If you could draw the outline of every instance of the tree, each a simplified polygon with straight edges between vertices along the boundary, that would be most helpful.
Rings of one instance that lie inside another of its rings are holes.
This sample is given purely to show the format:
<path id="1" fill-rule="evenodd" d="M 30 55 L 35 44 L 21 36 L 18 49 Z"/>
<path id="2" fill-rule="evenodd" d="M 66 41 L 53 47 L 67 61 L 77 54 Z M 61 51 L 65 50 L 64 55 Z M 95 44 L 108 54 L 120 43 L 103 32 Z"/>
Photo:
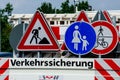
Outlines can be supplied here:
<path id="1" fill-rule="evenodd" d="M 62 13 L 69 13 L 70 11 L 69 0 L 67 0 L 61 4 L 61 9 L 62 7 L 61 12 Z"/>
<path id="2" fill-rule="evenodd" d="M 6 21 L 2 20 L 1 23 L 1 51 L 4 52 L 11 52 L 12 50 L 12 49 L 9 43 L 9 35 L 12 29 L 12 28 Z"/>
<path id="3" fill-rule="evenodd" d="M 83 2 L 79 2 L 77 6 L 78 7 L 78 11 L 82 10 L 86 10 L 84 11 L 89 10 L 89 6 L 88 1 L 81 1 Z"/>
<path id="4" fill-rule="evenodd" d="M 71 4 L 70 4 L 69 0 L 67 0 L 61 4 L 61 9 L 57 9 L 53 8 L 51 3 L 45 3 L 47 2 L 42 3 L 42 5 L 36 9 L 39 10 L 44 13 L 48 13 L 46 14 L 51 13 L 74 13 L 75 11 L 75 6 L 79 7 L 78 8 L 78 11 L 83 10 L 92 10 L 88 8 L 91 8 L 88 6 L 90 6 L 88 2 L 89 1 L 84 1 L 77 3 L 79 4 L 73 4 L 75 5 Z"/>
<path id="5" fill-rule="evenodd" d="M 55 13 L 55 9 L 53 7 L 52 9 L 52 4 L 51 3 L 47 3 L 45 2 L 41 4 L 41 6 L 36 9 L 44 13 L 48 13 L 46 14 L 50 13 Z"/>
<path id="6" fill-rule="evenodd" d="M 9 4 L 6 4 L 5 10 L 7 13 L 9 17 L 12 13 L 13 8 L 12 4 L 8 3 Z"/>
<path id="7" fill-rule="evenodd" d="M 59 13 L 58 14 L 62 12 L 60 11 L 62 10 L 56 9 L 55 13 Z"/>
<path id="8" fill-rule="evenodd" d="M 74 5 L 72 5 L 68 8 L 70 9 L 69 12 L 70 13 L 74 13 L 74 7 L 75 9 Z"/>
<path id="9" fill-rule="evenodd" d="M 12 49 L 9 43 L 9 35 L 12 29 L 11 25 L 8 23 L 8 16 L 11 15 L 13 9 L 12 4 L 9 3 L 5 5 L 7 6 L 3 9 L 0 9 L 0 21 L 1 35 L 1 51 L 4 52 L 11 52 L 12 50 Z M 6 13 L 7 13 L 7 14 L 6 15 Z"/>

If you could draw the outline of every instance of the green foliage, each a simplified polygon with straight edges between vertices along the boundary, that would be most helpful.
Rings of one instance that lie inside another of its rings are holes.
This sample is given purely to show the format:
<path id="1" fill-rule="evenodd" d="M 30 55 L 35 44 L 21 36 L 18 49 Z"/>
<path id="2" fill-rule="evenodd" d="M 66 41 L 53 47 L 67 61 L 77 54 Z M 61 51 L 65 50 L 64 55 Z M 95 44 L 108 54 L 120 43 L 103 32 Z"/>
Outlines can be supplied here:
<path id="1" fill-rule="evenodd" d="M 74 13 L 75 10 L 74 7 L 75 9 L 74 5 L 72 5 L 68 8 L 70 9 L 69 12 L 70 13 Z"/>
<path id="2" fill-rule="evenodd" d="M 61 12 L 62 13 L 69 13 L 70 9 L 69 2 L 69 0 L 67 0 L 61 4 L 61 9 L 62 7 Z"/>
<path id="3" fill-rule="evenodd" d="M 52 4 L 51 3 L 47 3 L 46 2 L 42 3 L 41 7 L 38 7 L 37 11 L 38 10 L 42 12 L 45 13 L 49 14 L 47 13 L 55 13 L 55 9 L 52 8 Z"/>
<path id="4" fill-rule="evenodd" d="M 0 10 L 0 20 L 1 34 L 1 51 L 4 52 L 11 52 L 12 50 L 12 49 L 9 43 L 9 35 L 11 31 L 12 27 L 11 26 L 8 22 L 8 16 L 10 16 L 12 12 L 13 8 L 11 4 L 10 3 L 6 4 L 6 7 L 5 8 Z"/>
<path id="5" fill-rule="evenodd" d="M 7 5 L 6 3 L 5 12 L 7 12 L 8 16 L 10 16 L 13 9 L 13 8 L 12 4 L 8 3 Z"/>
<path id="6" fill-rule="evenodd" d="M 83 2 L 79 2 L 77 6 L 78 6 L 78 10 L 80 11 L 81 10 L 89 10 L 89 5 L 87 1 L 81 1 Z"/>
<path id="7" fill-rule="evenodd" d="M 58 14 L 62 12 L 60 11 L 62 10 L 56 9 L 56 13 L 58 13 Z"/>
<path id="8" fill-rule="evenodd" d="M 67 0 L 61 4 L 61 9 L 57 9 L 53 8 L 51 3 L 45 3 L 47 2 L 42 3 L 40 7 L 37 8 L 37 10 L 39 10 L 44 13 L 48 13 L 46 14 L 51 13 L 74 13 L 75 11 L 75 7 L 77 6 L 79 11 L 82 10 L 92 10 L 88 8 L 90 7 L 88 6 L 90 6 L 88 2 L 89 1 L 85 1 L 79 2 L 73 5 L 72 3 L 71 6 L 69 0 Z"/>
<path id="9" fill-rule="evenodd" d="M 6 21 L 2 20 L 1 23 L 1 51 L 4 52 L 11 52 L 12 50 L 12 49 L 9 43 L 9 35 L 11 31 L 12 28 Z"/>

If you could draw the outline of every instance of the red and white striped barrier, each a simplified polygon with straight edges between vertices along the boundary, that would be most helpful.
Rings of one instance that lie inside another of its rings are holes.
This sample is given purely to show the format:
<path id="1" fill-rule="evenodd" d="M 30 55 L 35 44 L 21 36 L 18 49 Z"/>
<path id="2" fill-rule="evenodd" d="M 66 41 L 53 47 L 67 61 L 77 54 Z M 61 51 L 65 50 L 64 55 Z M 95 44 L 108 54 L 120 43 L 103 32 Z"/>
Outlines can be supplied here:
<path id="1" fill-rule="evenodd" d="M 116 59 L 96 59 L 95 62 L 95 70 L 96 68 L 95 75 L 95 80 L 120 80 L 120 60 Z"/>
<path id="2" fill-rule="evenodd" d="M 9 69 L 8 71 L 9 65 L 9 59 L 1 58 L 0 58 L 0 80 L 9 80 Z"/>

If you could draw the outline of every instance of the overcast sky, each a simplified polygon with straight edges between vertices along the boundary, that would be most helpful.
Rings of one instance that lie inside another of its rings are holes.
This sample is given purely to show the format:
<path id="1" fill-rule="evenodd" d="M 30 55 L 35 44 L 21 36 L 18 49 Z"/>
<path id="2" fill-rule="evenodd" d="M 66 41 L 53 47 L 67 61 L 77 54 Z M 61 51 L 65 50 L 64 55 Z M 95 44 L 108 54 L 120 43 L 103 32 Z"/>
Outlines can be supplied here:
<path id="1" fill-rule="evenodd" d="M 56 6 L 56 8 L 60 8 L 61 3 L 67 0 L 0 0 L 0 8 L 4 8 L 7 3 L 10 2 L 12 4 L 14 8 L 13 13 L 21 14 L 28 13 L 28 14 L 35 13 L 36 9 L 40 6 L 42 2 L 51 2 L 51 3 L 55 9 Z M 89 4 L 94 8 L 92 9 L 99 10 L 120 10 L 120 0 L 88 0 Z M 73 0 L 70 0 L 71 5 L 73 2 Z M 83 0 L 79 0 L 81 1 Z"/>

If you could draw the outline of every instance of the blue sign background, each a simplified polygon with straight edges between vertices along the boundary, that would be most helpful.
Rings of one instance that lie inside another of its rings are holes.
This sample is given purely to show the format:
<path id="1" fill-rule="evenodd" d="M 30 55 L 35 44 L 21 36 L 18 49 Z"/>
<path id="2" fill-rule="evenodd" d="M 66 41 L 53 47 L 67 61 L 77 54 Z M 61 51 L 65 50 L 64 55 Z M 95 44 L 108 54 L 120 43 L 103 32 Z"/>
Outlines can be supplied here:
<path id="1" fill-rule="evenodd" d="M 68 49 L 74 54 L 79 55 L 83 55 L 88 53 L 93 49 L 96 42 L 96 34 L 93 28 L 89 23 L 85 22 L 74 22 L 74 23 L 70 25 L 66 31 L 65 36 L 65 43 Z M 75 31 L 75 27 L 76 25 L 79 26 L 78 32 L 79 31 L 81 35 L 81 37 L 83 40 L 83 36 L 86 36 L 86 39 L 89 43 L 89 45 L 87 45 L 87 50 L 82 50 L 83 42 L 81 39 L 80 43 L 78 43 L 78 49 L 77 51 L 74 47 L 74 43 L 72 43 L 73 37 L 73 32 Z"/>

